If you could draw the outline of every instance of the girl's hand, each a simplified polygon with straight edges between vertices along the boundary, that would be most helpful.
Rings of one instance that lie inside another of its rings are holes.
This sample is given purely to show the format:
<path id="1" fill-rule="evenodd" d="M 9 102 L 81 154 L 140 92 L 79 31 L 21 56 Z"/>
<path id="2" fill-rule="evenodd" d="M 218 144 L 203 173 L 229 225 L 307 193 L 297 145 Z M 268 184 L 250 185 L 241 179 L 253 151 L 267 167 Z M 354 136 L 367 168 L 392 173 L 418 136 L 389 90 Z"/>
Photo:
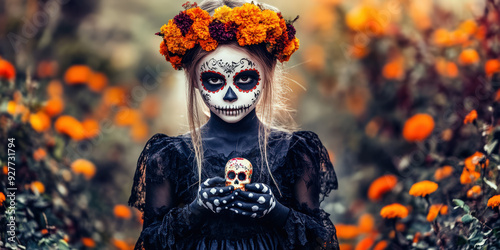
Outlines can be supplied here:
<path id="1" fill-rule="evenodd" d="M 228 209 L 235 213 L 252 217 L 253 218 L 260 218 L 271 212 L 275 208 L 277 204 L 282 205 L 277 202 L 270 188 L 266 184 L 260 183 L 253 183 L 247 184 L 245 186 L 246 191 L 237 190 L 233 192 L 235 199 L 231 203 L 231 207 Z"/>
<path id="2" fill-rule="evenodd" d="M 191 209 L 198 210 L 202 207 L 211 211 L 215 213 L 220 213 L 221 210 L 226 208 L 233 195 L 230 193 L 234 190 L 234 186 L 218 186 L 218 184 L 224 185 L 226 179 L 219 177 L 216 177 L 208 179 L 201 184 L 198 191 L 197 197 L 190 205 Z"/>

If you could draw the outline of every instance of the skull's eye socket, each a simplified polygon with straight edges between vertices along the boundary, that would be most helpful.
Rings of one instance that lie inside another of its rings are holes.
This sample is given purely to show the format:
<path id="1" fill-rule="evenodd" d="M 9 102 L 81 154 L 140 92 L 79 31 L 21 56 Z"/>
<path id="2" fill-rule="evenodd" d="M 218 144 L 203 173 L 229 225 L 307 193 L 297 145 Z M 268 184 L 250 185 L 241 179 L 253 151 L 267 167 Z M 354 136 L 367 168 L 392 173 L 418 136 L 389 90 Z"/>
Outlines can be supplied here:
<path id="1" fill-rule="evenodd" d="M 238 179 L 241 181 L 242 181 L 246 179 L 246 173 L 242 172 L 241 171 L 238 175 Z"/>
<path id="2" fill-rule="evenodd" d="M 233 180 L 234 179 L 236 175 L 234 171 L 230 171 L 227 176 L 229 178 L 227 179 Z"/>

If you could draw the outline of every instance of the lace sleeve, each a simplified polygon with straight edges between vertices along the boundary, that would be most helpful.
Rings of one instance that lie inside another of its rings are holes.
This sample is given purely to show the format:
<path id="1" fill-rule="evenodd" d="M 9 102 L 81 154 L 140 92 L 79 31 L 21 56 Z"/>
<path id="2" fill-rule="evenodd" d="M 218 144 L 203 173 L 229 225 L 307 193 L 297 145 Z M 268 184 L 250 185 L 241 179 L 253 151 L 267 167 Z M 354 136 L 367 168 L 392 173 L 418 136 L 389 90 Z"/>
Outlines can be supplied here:
<path id="1" fill-rule="evenodd" d="M 332 189 L 337 189 L 337 178 L 326 149 L 322 144 L 317 135 L 312 132 L 302 131 L 295 133 L 287 158 L 288 166 L 292 167 L 294 175 L 293 180 L 294 191 L 293 204 L 290 212 L 284 227 L 288 237 L 288 244 L 290 248 L 297 249 L 311 249 L 315 248 L 330 249 L 338 249 L 338 244 L 335 227 L 329 218 L 329 214 L 322 210 L 319 206 L 325 196 L 329 194 Z M 320 201 L 320 193 L 322 197 Z"/>
<path id="2" fill-rule="evenodd" d="M 175 248 L 176 241 L 183 238 L 191 233 L 198 221 L 193 216 L 187 205 L 183 206 L 179 206 L 178 198 L 175 192 L 176 188 L 176 169 L 185 165 L 185 159 L 181 157 L 174 144 L 171 138 L 162 134 L 155 134 L 146 144 L 139 158 L 133 184 L 132 191 L 129 201 L 129 205 L 138 208 L 143 214 L 144 222 L 142 231 L 136 244 L 135 249 L 168 249 Z"/>

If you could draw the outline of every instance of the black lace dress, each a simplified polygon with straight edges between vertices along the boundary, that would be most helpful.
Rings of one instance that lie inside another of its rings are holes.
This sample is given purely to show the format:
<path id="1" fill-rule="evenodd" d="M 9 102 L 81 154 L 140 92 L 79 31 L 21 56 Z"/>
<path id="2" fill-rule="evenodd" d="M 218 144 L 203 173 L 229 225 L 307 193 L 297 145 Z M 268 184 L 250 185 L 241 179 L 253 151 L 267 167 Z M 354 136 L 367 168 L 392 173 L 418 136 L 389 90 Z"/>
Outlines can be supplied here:
<path id="1" fill-rule="evenodd" d="M 205 161 L 202 173 L 202 180 L 217 176 L 224 177 L 226 161 L 235 157 L 243 157 L 251 161 L 254 168 L 252 182 L 265 183 L 271 187 L 276 199 L 291 210 L 283 226 L 267 223 L 265 219 L 252 218 L 232 213 L 226 209 L 218 214 L 213 213 L 198 221 L 193 221 L 187 205 L 195 199 L 198 188 L 198 175 L 189 135 L 172 137 L 162 134 L 156 134 L 147 143 L 139 158 L 129 203 L 143 212 L 144 220 L 143 229 L 136 244 L 136 249 L 313 249 L 339 249 L 335 228 L 329 218 L 329 214 L 319 208 L 320 195 L 324 198 L 333 189 L 337 189 L 337 179 L 327 151 L 315 133 L 307 131 L 288 133 L 275 131 L 270 134 L 268 153 L 269 165 L 280 190 L 276 188 L 265 167 L 261 168 L 261 158 L 258 146 L 246 152 L 232 152 L 228 157 L 211 149 L 205 149 L 204 154 Z"/>

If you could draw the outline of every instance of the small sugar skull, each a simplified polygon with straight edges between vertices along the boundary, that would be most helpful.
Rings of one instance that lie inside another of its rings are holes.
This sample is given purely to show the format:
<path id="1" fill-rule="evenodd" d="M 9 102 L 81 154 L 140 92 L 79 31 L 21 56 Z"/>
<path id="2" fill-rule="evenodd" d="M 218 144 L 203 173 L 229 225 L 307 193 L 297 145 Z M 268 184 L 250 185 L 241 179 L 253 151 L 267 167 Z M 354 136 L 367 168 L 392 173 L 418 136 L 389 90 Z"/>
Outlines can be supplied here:
<path id="1" fill-rule="evenodd" d="M 236 189 L 240 189 L 245 191 L 244 185 L 250 183 L 253 170 L 252 165 L 247 159 L 243 158 L 233 158 L 228 161 L 225 167 L 226 185 L 227 186 L 233 185 Z"/>

